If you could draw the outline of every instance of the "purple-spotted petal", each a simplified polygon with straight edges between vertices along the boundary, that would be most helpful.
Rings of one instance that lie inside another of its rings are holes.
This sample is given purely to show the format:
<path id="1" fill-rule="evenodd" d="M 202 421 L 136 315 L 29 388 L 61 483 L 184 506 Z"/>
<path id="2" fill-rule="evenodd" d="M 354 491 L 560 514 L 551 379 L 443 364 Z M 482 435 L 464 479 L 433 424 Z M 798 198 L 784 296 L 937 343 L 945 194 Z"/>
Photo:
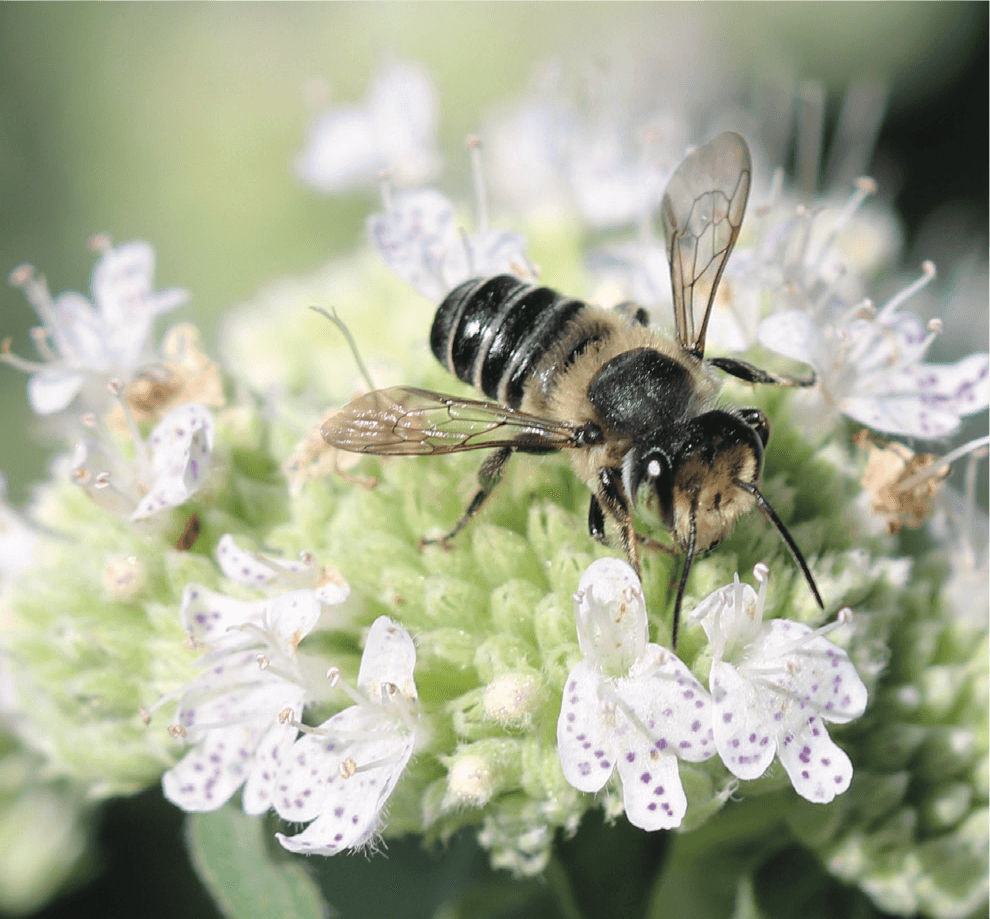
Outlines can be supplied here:
<path id="1" fill-rule="evenodd" d="M 336 715 L 317 729 L 320 733 L 307 734 L 296 741 L 286 758 L 276 784 L 274 807 L 281 817 L 298 823 L 316 818 L 305 831 L 295 836 L 276 834 L 281 844 L 291 851 L 313 854 L 333 855 L 342 850 L 361 846 L 374 836 L 380 826 L 382 809 L 410 758 L 413 747 L 413 736 L 376 712 L 355 706 Z"/>
<path id="2" fill-rule="evenodd" d="M 606 710 L 599 698 L 600 677 L 591 665 L 582 660 L 571 671 L 565 684 L 557 730 L 557 746 L 563 772 L 569 784 L 581 791 L 595 792 L 601 789 L 612 774 L 617 754 L 617 727 L 619 721 L 614 709 Z"/>
<path id="3" fill-rule="evenodd" d="M 709 694 L 686 666 L 671 651 L 655 644 L 648 644 L 643 655 L 634 665 L 627 679 L 617 681 L 617 692 L 634 713 L 653 741 L 665 752 L 691 762 L 697 762 L 710 758 L 716 752 L 712 727 L 712 706 Z"/>
<path id="4" fill-rule="evenodd" d="M 216 549 L 216 558 L 219 566 L 226 577 L 246 586 L 259 587 L 276 578 L 276 571 L 257 554 L 240 548 L 236 544 L 232 535 L 226 534 L 218 541 Z"/>
<path id="5" fill-rule="evenodd" d="M 196 645 L 235 645 L 245 643 L 245 633 L 231 630 L 246 623 L 261 625 L 268 605 L 268 600 L 243 601 L 210 590 L 200 585 L 190 584 L 184 589 L 180 610 L 180 616 L 188 634 Z"/>
<path id="6" fill-rule="evenodd" d="M 847 754 L 831 740 L 821 720 L 816 717 L 808 717 L 800 731 L 786 734 L 778 745 L 779 758 L 789 776 L 796 791 L 803 797 L 815 803 L 828 803 L 837 795 L 846 791 L 850 784 L 853 772 L 852 764 Z"/>
<path id="7" fill-rule="evenodd" d="M 765 692 L 750 680 L 744 679 L 732 665 L 719 661 L 712 663 L 709 680 L 713 701 L 712 715 L 715 744 L 720 757 L 731 772 L 742 779 L 756 779 L 764 773 L 772 761 L 777 749 L 777 733 L 787 711 L 786 700 L 779 694 Z"/>
<path id="8" fill-rule="evenodd" d="M 632 731 L 626 741 L 618 762 L 618 770 L 622 783 L 624 809 L 629 820 L 633 825 L 648 831 L 679 827 L 687 810 L 687 801 L 679 775 L 677 759 L 674 755 L 662 753 L 640 732 Z"/>
<path id="9" fill-rule="evenodd" d="M 212 415 L 206 407 L 196 403 L 188 403 L 178 407 L 165 416 L 152 432 L 148 444 L 152 451 L 152 463 L 156 479 L 131 516 L 132 520 L 143 519 L 165 508 L 179 506 L 201 487 L 207 473 L 214 440 L 214 424 Z"/>
<path id="10" fill-rule="evenodd" d="M 821 636 L 811 636 L 812 630 L 804 624 L 778 619 L 763 624 L 759 636 L 747 647 L 746 661 L 753 661 L 753 671 L 749 671 L 746 662 L 739 662 L 739 673 L 763 685 L 768 693 L 772 693 L 771 685 L 779 688 L 782 701 L 788 703 L 787 725 L 804 722 L 807 712 L 819 715 L 827 721 L 845 723 L 861 716 L 867 705 L 867 690 L 846 652 Z"/>

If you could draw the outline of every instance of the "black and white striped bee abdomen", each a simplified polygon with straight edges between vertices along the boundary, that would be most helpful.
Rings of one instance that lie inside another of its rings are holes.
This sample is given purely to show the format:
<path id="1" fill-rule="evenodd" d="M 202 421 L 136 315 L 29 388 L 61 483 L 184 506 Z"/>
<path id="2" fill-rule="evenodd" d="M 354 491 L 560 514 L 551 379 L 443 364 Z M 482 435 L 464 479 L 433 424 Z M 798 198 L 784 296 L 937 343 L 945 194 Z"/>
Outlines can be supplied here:
<path id="1" fill-rule="evenodd" d="M 502 275 L 491 278 L 472 279 L 461 284 L 448 295 L 437 310 L 430 336 L 431 349 L 438 360 L 461 380 L 476 387 L 488 396 L 507 406 L 518 408 L 522 402 L 525 384 L 549 349 L 567 337 L 568 328 L 589 307 L 581 301 L 564 296 L 548 288 L 527 284 L 510 275 Z"/>

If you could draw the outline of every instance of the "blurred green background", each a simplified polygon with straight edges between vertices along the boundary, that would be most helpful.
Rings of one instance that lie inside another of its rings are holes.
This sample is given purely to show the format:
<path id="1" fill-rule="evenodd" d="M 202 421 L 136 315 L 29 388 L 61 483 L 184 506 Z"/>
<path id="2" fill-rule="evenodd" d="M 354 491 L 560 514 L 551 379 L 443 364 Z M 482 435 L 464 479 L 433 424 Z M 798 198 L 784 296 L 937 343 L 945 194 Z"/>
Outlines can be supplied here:
<path id="1" fill-rule="evenodd" d="M 303 89 L 312 77 L 326 78 L 333 102 L 358 102 L 379 65 L 391 56 L 425 64 L 437 82 L 441 100 L 440 140 L 450 171 L 443 188 L 456 194 L 468 189 L 462 142 L 490 103 L 525 92 L 537 63 L 552 57 L 573 65 L 629 47 L 648 53 L 656 37 L 698 17 L 743 73 L 790 72 L 825 83 L 832 113 L 851 79 L 869 74 L 888 82 L 891 93 L 878 151 L 899 181 L 893 192 L 906 223 L 911 264 L 914 236 L 935 208 L 951 204 L 970 243 L 985 249 L 987 226 L 987 5 L 983 3 L 729 4 L 573 3 L 97 4 L 4 4 L 0 4 L 0 266 L 5 272 L 28 260 L 45 274 L 53 291 L 87 291 L 94 258 L 85 243 L 96 232 L 108 232 L 117 243 L 141 237 L 158 252 L 157 287 L 187 287 L 193 300 L 173 318 L 194 318 L 211 341 L 218 316 L 276 277 L 307 272 L 362 240 L 364 218 L 376 202 L 373 190 L 329 199 L 301 185 L 290 171 L 310 117 Z M 43 915 L 164 916 L 211 915 L 202 894 L 190 893 L 191 878 L 178 853 L 180 816 L 151 793 L 111 805 L 100 828 L 103 880 L 51 906 Z M 31 481 L 45 477 L 46 448 L 26 405 L 24 375 L 0 366 L 0 462 L 15 502 L 25 501 Z M 20 290 L 7 287 L 0 296 L 0 337 L 11 336 L 16 353 L 33 355 L 27 331 L 35 319 Z"/>

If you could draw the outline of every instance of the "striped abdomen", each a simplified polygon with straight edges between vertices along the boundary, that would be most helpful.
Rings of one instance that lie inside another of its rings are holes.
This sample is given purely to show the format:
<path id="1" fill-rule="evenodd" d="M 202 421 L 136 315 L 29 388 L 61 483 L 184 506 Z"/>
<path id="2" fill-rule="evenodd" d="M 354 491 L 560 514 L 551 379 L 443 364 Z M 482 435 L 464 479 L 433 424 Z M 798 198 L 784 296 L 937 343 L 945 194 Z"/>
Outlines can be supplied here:
<path id="1" fill-rule="evenodd" d="M 475 386 L 492 399 L 517 409 L 523 399 L 524 385 L 548 350 L 567 338 L 569 332 L 576 329 L 575 319 L 590 307 L 580 301 L 568 298 L 547 288 L 527 284 L 508 274 L 495 277 L 469 280 L 456 287 L 438 308 L 431 331 L 430 342 L 433 353 L 441 363 L 463 381 Z M 588 345 L 589 337 L 578 334 L 574 343 L 574 355 Z"/>

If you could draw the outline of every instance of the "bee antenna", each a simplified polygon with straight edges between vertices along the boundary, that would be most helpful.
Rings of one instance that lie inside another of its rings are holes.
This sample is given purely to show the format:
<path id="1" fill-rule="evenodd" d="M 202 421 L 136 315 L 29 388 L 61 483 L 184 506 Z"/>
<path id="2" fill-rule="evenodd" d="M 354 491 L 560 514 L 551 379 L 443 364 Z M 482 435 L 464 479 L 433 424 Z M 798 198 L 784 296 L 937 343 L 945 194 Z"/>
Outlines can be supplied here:
<path id="1" fill-rule="evenodd" d="M 753 496 L 761 510 L 777 529 L 804 575 L 818 605 L 823 611 L 825 607 L 813 576 L 798 546 L 784 524 L 769 503 L 755 486 L 741 481 L 736 481 L 736 485 Z"/>
<path id="2" fill-rule="evenodd" d="M 690 525 L 689 538 L 683 566 L 675 601 L 672 629 L 672 650 L 676 651 L 679 629 L 680 615 L 688 578 L 695 554 L 696 538 L 695 505 L 692 505 L 690 516 Z"/>

